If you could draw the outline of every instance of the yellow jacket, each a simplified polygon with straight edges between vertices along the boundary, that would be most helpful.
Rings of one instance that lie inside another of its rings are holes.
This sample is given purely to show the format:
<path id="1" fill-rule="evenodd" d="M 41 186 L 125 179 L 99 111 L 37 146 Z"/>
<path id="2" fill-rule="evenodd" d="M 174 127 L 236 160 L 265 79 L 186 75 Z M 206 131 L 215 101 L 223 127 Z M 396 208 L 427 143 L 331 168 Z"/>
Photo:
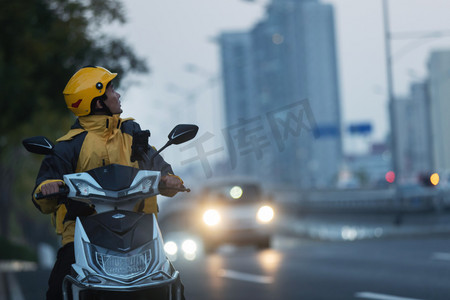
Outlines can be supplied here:
<path id="1" fill-rule="evenodd" d="M 52 213 L 57 234 L 62 235 L 62 245 L 73 242 L 76 216 L 86 216 L 96 212 L 93 208 L 85 204 L 75 201 L 67 201 L 63 204 L 57 199 L 47 198 L 36 200 L 34 195 L 41 191 L 41 186 L 47 183 L 62 180 L 64 174 L 76 173 L 111 164 L 119 164 L 144 169 L 149 167 L 135 161 L 131 163 L 131 147 L 133 139 L 133 132 L 140 131 L 139 125 L 131 119 L 122 119 L 117 115 L 110 116 L 100 115 L 88 115 L 90 116 L 79 117 L 68 133 L 57 140 L 58 142 L 55 146 L 55 152 L 67 162 L 54 155 L 49 155 L 43 161 L 36 182 L 36 187 L 33 193 L 33 201 L 36 207 L 46 214 Z M 156 197 L 151 197 L 138 204 L 135 210 L 147 213 L 157 213 L 157 206 Z M 153 170 L 160 170 L 162 176 L 173 174 L 172 167 L 159 156 L 155 160 Z M 155 151 L 152 147 L 149 151 Z"/>

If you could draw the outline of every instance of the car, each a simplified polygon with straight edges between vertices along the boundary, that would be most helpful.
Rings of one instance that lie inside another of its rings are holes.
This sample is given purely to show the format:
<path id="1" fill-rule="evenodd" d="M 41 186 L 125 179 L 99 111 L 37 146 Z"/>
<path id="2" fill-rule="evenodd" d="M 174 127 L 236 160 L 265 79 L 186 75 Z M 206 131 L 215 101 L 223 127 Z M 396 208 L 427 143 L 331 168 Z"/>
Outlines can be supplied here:
<path id="1" fill-rule="evenodd" d="M 197 217 L 197 229 L 203 240 L 205 252 L 212 252 L 219 246 L 223 244 L 251 244 L 256 246 L 261 249 L 270 247 L 272 233 L 275 214 L 273 199 L 265 195 L 262 188 L 262 184 L 255 180 L 247 178 L 227 178 L 210 182 L 204 186 L 198 196 L 197 203 L 198 212 Z"/>

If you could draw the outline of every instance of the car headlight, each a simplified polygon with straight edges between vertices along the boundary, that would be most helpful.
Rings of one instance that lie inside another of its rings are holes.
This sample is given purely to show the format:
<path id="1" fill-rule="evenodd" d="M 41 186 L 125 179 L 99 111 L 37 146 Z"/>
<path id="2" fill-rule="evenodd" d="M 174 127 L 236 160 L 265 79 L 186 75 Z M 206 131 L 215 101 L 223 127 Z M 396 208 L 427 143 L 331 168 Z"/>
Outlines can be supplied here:
<path id="1" fill-rule="evenodd" d="M 235 186 L 233 187 L 232 187 L 229 193 L 232 198 L 234 199 L 238 199 L 242 197 L 243 193 L 243 191 L 241 187 L 239 186 Z"/>
<path id="2" fill-rule="evenodd" d="M 220 221 L 221 219 L 220 215 L 218 211 L 214 209 L 210 209 L 206 211 L 205 212 L 203 215 L 203 220 L 205 224 L 209 226 L 213 226 L 217 225 Z"/>
<path id="3" fill-rule="evenodd" d="M 165 252 L 170 255 L 174 255 L 178 252 L 178 248 L 176 243 L 172 241 L 169 241 L 165 243 L 164 248 Z"/>
<path id="4" fill-rule="evenodd" d="M 187 254 L 195 254 L 197 250 L 197 246 L 196 242 L 190 239 L 186 239 L 182 244 L 182 250 Z"/>
<path id="5" fill-rule="evenodd" d="M 271 222 L 274 216 L 274 210 L 269 206 L 263 206 L 258 210 L 257 214 L 257 218 L 260 222 L 265 223 Z"/>

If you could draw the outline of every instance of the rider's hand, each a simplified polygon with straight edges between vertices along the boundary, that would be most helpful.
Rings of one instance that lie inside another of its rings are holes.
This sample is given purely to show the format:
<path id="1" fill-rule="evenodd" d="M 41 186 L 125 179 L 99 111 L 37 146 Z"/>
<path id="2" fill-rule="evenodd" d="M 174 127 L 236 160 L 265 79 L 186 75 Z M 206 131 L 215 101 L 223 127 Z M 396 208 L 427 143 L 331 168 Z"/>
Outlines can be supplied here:
<path id="1" fill-rule="evenodd" d="M 161 194 L 165 196 L 172 197 L 177 194 L 178 191 L 175 189 L 181 189 L 185 188 L 182 181 L 176 176 L 173 176 L 167 175 L 161 177 L 161 185 L 162 191 L 161 189 Z"/>
<path id="2" fill-rule="evenodd" d="M 47 195 L 57 193 L 59 192 L 59 189 L 62 185 L 63 187 L 63 182 L 59 181 L 55 182 L 53 182 L 45 184 L 41 186 L 41 192 L 44 196 Z"/>

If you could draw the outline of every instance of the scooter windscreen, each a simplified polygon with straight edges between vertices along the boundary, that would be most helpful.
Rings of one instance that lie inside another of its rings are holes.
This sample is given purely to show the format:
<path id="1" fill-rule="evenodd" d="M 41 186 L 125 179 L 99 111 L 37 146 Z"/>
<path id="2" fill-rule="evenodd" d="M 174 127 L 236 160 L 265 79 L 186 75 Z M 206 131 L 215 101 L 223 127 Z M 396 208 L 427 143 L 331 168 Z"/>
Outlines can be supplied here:
<path id="1" fill-rule="evenodd" d="M 74 199 L 83 200 L 83 199 L 92 201 L 99 200 L 110 203 L 120 201 L 126 201 L 140 197 L 147 197 L 158 194 L 158 185 L 160 177 L 160 172 L 156 171 L 144 171 L 132 167 L 115 164 L 97 168 L 86 172 L 64 175 L 64 180 L 69 189 L 68 197 Z"/>

